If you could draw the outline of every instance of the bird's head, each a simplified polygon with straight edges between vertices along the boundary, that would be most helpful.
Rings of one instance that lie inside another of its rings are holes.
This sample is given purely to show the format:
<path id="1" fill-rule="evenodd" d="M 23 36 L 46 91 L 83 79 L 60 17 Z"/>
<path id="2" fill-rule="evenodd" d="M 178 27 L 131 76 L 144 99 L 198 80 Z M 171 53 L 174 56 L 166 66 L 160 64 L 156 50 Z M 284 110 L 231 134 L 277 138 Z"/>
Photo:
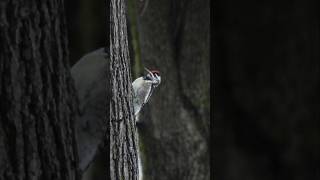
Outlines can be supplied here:
<path id="1" fill-rule="evenodd" d="M 156 87 L 161 83 L 161 79 L 160 72 L 157 70 L 151 70 L 151 71 L 146 68 L 145 69 L 148 73 L 145 77 L 144 75 L 144 79 L 148 81 L 152 81 L 150 82 Z"/>

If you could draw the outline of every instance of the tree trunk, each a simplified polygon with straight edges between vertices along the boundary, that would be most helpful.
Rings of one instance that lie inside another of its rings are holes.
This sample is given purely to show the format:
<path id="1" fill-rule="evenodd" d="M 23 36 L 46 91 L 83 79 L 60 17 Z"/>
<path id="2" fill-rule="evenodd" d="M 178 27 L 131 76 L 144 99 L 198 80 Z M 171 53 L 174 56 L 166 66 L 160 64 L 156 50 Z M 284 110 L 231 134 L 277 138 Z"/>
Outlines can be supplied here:
<path id="1" fill-rule="evenodd" d="M 144 171 L 144 178 L 150 180 L 172 180 L 176 179 L 193 180 L 209 180 L 209 126 L 210 106 L 209 102 L 210 96 L 209 91 L 210 87 L 209 50 L 209 11 L 209 0 L 198 1 L 192 0 L 163 0 L 161 1 L 149 1 L 148 5 L 143 16 L 139 18 L 138 25 L 141 48 L 141 54 L 142 62 L 147 68 L 160 70 L 162 79 L 161 85 L 154 92 L 149 102 L 142 111 L 142 123 L 139 127 L 140 142 L 143 153 L 142 164 Z"/>
<path id="2" fill-rule="evenodd" d="M 66 30 L 63 1 L 57 0 L 27 1 L 8 0 L 0 2 L 0 110 L 0 179 L 11 180 L 23 179 L 54 180 L 60 179 L 67 180 L 76 180 L 80 178 L 78 172 L 78 164 L 74 125 L 76 107 L 74 86 L 70 74 Z"/>
<path id="3" fill-rule="evenodd" d="M 110 113 L 110 117 L 109 121 L 110 125 L 109 133 L 110 141 L 110 175 L 112 180 L 119 180 L 123 179 L 126 180 L 137 179 L 138 175 L 137 156 L 137 148 L 136 141 L 137 143 L 136 129 L 133 112 L 133 107 L 132 103 L 133 93 L 131 82 L 130 64 L 127 35 L 126 12 L 126 7 L 125 0 L 111 0 L 110 13 L 110 86 L 111 90 Z"/>

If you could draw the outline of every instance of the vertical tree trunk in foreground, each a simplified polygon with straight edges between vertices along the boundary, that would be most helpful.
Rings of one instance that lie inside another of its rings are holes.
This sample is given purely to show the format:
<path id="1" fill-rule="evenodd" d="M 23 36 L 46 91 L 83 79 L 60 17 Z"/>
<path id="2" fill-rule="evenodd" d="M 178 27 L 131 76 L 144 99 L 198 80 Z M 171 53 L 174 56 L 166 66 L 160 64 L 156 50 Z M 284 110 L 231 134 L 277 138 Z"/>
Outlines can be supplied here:
<path id="1" fill-rule="evenodd" d="M 78 163 L 74 130 L 75 104 L 75 95 L 73 83 L 70 74 L 68 60 L 68 53 L 63 1 L 59 0 L 26 1 L 6 0 L 0 2 L 0 100 L 0 179 L 11 180 L 32 180 L 75 180 L 79 179 L 77 168 Z"/>
<path id="2" fill-rule="evenodd" d="M 112 180 L 126 180 L 137 179 L 138 175 L 136 135 L 136 129 L 134 121 L 133 109 L 132 102 L 133 94 L 131 83 L 129 59 L 126 18 L 126 5 L 124 0 L 111 0 L 110 13 L 110 71 L 111 75 L 110 80 L 111 95 L 110 108 L 110 127 L 109 131 L 110 133 L 110 175 Z"/>

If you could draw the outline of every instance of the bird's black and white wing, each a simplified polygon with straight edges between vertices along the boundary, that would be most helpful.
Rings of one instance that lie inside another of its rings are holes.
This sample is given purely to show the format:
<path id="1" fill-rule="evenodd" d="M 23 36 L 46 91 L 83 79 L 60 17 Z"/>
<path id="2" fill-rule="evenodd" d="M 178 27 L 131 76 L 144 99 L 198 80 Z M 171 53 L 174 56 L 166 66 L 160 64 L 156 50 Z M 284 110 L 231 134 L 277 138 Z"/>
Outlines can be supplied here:
<path id="1" fill-rule="evenodd" d="M 148 95 L 147 95 L 143 104 L 144 105 L 148 102 L 154 90 L 154 87 L 151 85 Z"/>
<path id="2" fill-rule="evenodd" d="M 144 77 L 139 77 L 141 78 L 138 78 L 132 83 L 134 91 L 134 107 L 135 115 L 137 115 L 140 111 L 141 109 L 147 101 L 149 97 L 149 95 L 152 90 L 151 86 L 152 86 L 151 82 L 149 83 L 142 80 L 143 78 Z"/>

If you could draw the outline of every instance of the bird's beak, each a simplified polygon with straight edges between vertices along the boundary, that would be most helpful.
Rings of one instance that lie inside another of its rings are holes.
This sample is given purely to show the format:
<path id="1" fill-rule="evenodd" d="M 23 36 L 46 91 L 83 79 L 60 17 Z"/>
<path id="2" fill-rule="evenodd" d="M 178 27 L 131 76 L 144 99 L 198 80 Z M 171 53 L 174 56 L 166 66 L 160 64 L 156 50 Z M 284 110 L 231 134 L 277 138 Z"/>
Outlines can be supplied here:
<path id="1" fill-rule="evenodd" d="M 159 76 L 157 76 L 158 80 L 158 84 L 162 83 L 161 82 L 161 77 Z"/>

